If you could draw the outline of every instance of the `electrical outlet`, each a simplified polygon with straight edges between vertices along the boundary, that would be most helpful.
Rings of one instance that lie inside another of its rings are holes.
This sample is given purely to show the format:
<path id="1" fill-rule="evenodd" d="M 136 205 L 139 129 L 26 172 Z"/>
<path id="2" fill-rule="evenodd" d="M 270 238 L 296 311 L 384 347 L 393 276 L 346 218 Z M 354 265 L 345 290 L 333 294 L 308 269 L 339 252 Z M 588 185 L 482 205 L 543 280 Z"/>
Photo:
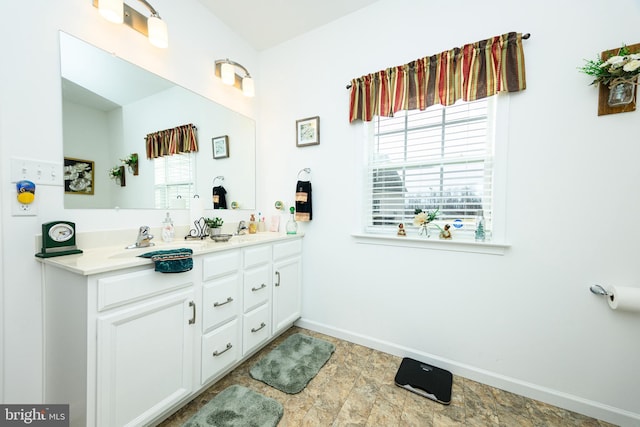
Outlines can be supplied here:
<path id="1" fill-rule="evenodd" d="M 36 201 L 30 204 L 26 204 L 20 203 L 16 198 L 12 203 L 12 216 L 37 216 L 37 210 Z"/>

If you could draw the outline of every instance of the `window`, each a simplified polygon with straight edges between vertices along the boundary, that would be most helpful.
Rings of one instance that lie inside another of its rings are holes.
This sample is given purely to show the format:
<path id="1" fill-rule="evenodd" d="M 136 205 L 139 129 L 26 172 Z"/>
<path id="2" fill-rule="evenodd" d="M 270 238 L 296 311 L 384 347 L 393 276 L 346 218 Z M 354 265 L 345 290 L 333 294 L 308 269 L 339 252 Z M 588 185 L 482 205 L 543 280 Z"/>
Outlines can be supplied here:
<path id="1" fill-rule="evenodd" d="M 365 231 L 371 233 L 396 231 L 399 223 L 403 223 L 411 231 L 416 208 L 428 211 L 439 210 L 436 223 L 442 227 L 446 223 L 453 224 L 456 236 L 473 238 L 477 218 L 483 214 L 485 218 L 485 234 L 491 236 L 493 213 L 493 161 L 494 157 L 493 130 L 494 109 L 498 96 L 471 102 L 460 101 L 450 107 L 435 105 L 423 111 L 416 110 L 400 111 L 393 117 L 376 117 L 372 123 L 367 174 L 367 197 L 365 201 Z"/>
<path id="2" fill-rule="evenodd" d="M 155 208 L 166 208 L 175 207 L 174 202 L 179 196 L 184 199 L 186 203 L 185 207 L 189 208 L 189 201 L 193 197 L 194 187 L 193 178 L 194 174 L 192 157 L 194 153 L 186 153 L 160 157 L 154 159 L 154 170 L 155 183 L 154 187 L 155 195 Z"/>

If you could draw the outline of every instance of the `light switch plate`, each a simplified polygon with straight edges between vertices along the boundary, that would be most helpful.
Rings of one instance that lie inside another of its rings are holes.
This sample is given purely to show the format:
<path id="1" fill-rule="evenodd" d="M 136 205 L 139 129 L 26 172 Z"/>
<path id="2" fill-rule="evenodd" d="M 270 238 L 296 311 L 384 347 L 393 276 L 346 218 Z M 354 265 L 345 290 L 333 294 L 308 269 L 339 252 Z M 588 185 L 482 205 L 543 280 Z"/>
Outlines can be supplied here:
<path id="1" fill-rule="evenodd" d="M 63 186 L 63 170 L 62 163 L 49 162 L 31 159 L 17 158 L 11 158 L 11 182 L 17 182 L 21 180 L 29 180 L 33 182 L 37 185 L 42 185 Z"/>

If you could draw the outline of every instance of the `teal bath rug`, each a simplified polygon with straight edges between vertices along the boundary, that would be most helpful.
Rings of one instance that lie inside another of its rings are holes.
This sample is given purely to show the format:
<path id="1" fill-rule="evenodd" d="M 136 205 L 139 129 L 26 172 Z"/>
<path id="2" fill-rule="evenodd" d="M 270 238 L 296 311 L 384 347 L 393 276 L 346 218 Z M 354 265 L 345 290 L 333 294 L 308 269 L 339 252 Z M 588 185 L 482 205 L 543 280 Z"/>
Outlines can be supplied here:
<path id="1" fill-rule="evenodd" d="M 279 390 L 289 394 L 296 394 L 303 390 L 312 378 L 314 378 L 336 349 L 332 343 L 302 334 L 293 334 L 253 366 L 250 370 L 250 375 L 255 379 L 263 382 Z"/>
<path id="2" fill-rule="evenodd" d="M 204 406 L 182 426 L 185 427 L 274 427 L 278 424 L 284 413 L 282 405 L 275 400 L 271 399 L 240 385 L 233 385 L 222 391 Z"/>

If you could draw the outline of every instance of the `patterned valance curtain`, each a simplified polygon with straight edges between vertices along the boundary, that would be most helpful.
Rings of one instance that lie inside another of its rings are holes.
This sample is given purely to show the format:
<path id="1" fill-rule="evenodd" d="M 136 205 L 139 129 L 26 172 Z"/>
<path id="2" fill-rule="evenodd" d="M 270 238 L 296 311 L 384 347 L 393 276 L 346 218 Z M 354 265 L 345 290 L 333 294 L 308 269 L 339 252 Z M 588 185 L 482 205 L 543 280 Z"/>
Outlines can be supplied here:
<path id="1" fill-rule="evenodd" d="M 198 152 L 197 135 L 197 128 L 192 124 L 188 124 L 169 129 L 163 130 L 148 134 L 145 138 L 146 142 L 146 153 L 148 159 L 181 153 Z"/>
<path id="2" fill-rule="evenodd" d="M 487 97 L 503 91 L 512 92 L 526 89 L 524 57 L 522 42 L 522 34 L 511 32 L 416 60 L 412 62 L 353 79 L 350 88 L 350 122 L 357 120 L 371 121 L 375 115 L 391 117 L 396 112 L 401 110 L 418 109 L 423 110 L 434 104 L 451 105 L 460 99 L 470 101 Z"/>

